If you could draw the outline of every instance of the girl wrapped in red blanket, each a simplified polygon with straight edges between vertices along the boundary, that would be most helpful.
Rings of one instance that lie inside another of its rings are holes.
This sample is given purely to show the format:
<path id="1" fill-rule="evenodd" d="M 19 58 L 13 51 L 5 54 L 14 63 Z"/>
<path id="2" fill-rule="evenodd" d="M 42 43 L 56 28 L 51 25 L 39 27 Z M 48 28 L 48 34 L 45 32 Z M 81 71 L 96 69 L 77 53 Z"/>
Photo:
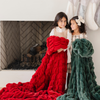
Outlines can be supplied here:
<path id="1" fill-rule="evenodd" d="M 47 50 L 45 56 L 43 57 L 41 65 L 38 68 L 35 73 L 32 77 L 30 81 L 31 82 L 22 83 L 20 82 L 16 84 L 17 83 L 11 83 L 13 84 L 8 83 L 5 88 L 3 88 L 0 92 L 0 100 L 56 100 L 57 97 L 63 94 L 64 94 L 66 78 L 67 66 L 67 50 L 69 42 L 69 40 L 67 38 L 67 34 L 68 30 L 64 27 L 64 31 L 60 33 L 59 32 L 60 36 L 57 36 L 56 28 L 53 29 L 55 30 L 54 33 L 56 35 L 48 37 L 46 41 L 47 43 Z M 63 15 L 66 16 L 63 12 L 60 12 L 59 15 Z M 67 21 L 65 17 L 64 17 L 60 20 L 65 20 Z M 61 35 L 62 33 L 62 37 Z"/>

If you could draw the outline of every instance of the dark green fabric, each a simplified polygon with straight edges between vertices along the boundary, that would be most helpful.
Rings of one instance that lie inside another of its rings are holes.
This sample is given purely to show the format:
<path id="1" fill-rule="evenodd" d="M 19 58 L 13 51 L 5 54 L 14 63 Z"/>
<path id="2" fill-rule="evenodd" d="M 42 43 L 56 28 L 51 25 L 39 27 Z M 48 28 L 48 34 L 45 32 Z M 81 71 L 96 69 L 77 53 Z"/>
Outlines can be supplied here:
<path id="1" fill-rule="evenodd" d="M 72 52 L 71 60 L 72 60 L 71 64 L 72 70 L 70 79 L 67 93 L 65 93 L 65 94 L 58 97 L 57 100 L 100 100 L 100 86 L 98 86 L 96 80 L 95 81 L 96 77 L 94 71 L 94 64 L 92 60 L 92 55 L 94 52 L 93 46 L 92 46 L 91 42 L 85 39 L 76 39 L 72 44 L 73 49 Z"/>

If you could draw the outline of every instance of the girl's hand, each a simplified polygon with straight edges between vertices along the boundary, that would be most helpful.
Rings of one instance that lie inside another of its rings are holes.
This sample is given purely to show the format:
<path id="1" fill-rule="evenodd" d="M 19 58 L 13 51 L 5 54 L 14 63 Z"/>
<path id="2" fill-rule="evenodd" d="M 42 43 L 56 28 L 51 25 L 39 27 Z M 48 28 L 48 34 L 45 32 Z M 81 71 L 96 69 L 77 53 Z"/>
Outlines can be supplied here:
<path id="1" fill-rule="evenodd" d="M 61 48 L 56 51 L 59 53 L 65 49 Z"/>

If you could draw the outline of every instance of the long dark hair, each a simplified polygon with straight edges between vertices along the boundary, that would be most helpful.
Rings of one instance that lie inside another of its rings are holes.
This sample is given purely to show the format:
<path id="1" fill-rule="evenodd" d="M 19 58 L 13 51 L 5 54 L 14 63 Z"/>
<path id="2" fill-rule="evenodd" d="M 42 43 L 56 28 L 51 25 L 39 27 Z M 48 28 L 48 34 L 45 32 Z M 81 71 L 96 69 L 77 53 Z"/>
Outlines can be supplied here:
<path id="1" fill-rule="evenodd" d="M 85 24 L 81 22 L 81 26 L 77 26 L 79 27 L 79 32 L 81 33 L 85 33 L 86 34 Z M 75 20 L 78 19 L 78 16 L 74 16 L 74 17 L 70 19 L 69 24 L 69 28 L 72 34 L 74 32 L 71 28 L 71 20 Z M 76 20 L 75 22 L 77 23 Z"/>
<path id="2" fill-rule="evenodd" d="M 59 12 L 59 14 L 58 12 L 55 18 L 54 22 L 52 26 L 52 29 L 57 26 L 58 26 L 58 21 L 64 17 L 66 18 L 66 26 L 64 27 L 68 28 L 68 19 L 67 15 L 63 12 Z"/>

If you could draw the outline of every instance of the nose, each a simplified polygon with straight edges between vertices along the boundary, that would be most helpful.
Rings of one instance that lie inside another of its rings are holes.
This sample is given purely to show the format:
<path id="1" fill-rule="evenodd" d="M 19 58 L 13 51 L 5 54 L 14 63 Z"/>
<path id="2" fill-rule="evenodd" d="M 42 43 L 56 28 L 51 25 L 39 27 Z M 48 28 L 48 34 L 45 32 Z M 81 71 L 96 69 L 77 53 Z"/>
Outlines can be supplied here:
<path id="1" fill-rule="evenodd" d="M 65 25 L 65 22 L 63 22 L 62 25 Z"/>

